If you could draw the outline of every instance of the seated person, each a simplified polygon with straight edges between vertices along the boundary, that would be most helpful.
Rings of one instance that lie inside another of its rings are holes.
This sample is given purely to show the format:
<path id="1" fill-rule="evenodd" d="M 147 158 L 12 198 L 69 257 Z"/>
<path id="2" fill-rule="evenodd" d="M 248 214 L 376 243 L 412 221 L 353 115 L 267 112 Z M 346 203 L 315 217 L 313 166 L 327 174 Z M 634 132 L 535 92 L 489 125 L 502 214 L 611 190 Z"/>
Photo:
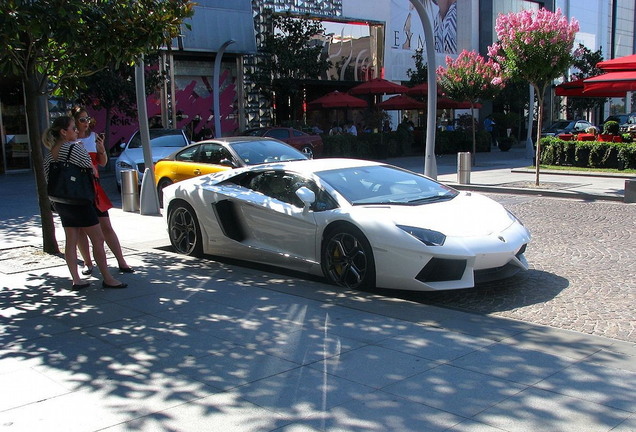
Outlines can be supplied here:
<path id="1" fill-rule="evenodd" d="M 598 131 L 596 127 L 593 126 L 586 128 L 585 133 L 578 134 L 577 139 L 579 141 L 596 141 L 598 138 Z"/>

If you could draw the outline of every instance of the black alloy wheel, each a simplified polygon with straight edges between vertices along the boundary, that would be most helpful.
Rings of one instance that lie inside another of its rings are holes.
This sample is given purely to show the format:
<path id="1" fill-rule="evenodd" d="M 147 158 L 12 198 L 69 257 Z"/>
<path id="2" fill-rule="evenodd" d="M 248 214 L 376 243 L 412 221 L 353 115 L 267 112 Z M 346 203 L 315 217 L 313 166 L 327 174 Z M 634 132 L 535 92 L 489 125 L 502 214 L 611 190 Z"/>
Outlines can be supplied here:
<path id="1" fill-rule="evenodd" d="M 375 267 L 372 249 L 366 237 L 356 228 L 348 226 L 341 226 L 331 231 L 325 236 L 321 256 L 321 264 L 323 273 L 329 282 L 349 289 L 366 288 L 371 288 L 375 286 Z"/>
<path id="2" fill-rule="evenodd" d="M 199 223 L 193 208 L 188 204 L 184 202 L 175 203 L 169 210 L 168 217 L 168 231 L 171 244 L 178 253 L 191 256 L 200 257 L 203 255 L 203 248 L 201 231 Z"/>

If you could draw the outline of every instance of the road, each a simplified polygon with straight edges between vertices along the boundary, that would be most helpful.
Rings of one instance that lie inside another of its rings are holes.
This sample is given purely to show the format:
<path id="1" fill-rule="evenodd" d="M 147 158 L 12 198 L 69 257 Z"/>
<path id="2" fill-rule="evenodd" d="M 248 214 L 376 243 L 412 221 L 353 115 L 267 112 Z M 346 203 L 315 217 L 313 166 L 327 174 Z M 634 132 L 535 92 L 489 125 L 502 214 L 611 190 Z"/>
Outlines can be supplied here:
<path id="1" fill-rule="evenodd" d="M 490 195 L 503 204 L 523 221 L 532 233 L 533 238 L 526 254 L 531 270 L 506 280 L 481 285 L 474 289 L 429 293 L 411 293 L 399 292 L 398 296 L 415 301 L 484 314 L 490 314 L 548 326 L 629 341 L 636 342 L 636 225 L 634 206 L 609 202 L 587 202 L 576 200 L 514 195 Z M 388 291 L 382 292 L 387 295 L 395 295 Z"/>

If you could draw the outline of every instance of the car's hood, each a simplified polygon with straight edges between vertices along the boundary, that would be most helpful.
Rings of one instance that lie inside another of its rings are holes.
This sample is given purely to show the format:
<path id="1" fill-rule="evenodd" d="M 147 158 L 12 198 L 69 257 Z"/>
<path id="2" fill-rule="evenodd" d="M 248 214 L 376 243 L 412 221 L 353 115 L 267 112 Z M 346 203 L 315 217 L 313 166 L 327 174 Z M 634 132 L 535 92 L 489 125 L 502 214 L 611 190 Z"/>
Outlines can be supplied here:
<path id="1" fill-rule="evenodd" d="M 501 204 L 482 195 L 471 193 L 461 193 L 452 200 L 414 206 L 402 205 L 372 206 L 354 206 L 351 212 L 368 220 L 390 220 L 397 225 L 405 225 L 430 229 L 441 232 L 447 236 L 460 236 L 464 237 L 483 236 L 502 231 L 509 227 L 515 220 Z"/>
<path id="2" fill-rule="evenodd" d="M 127 149 L 120 155 L 119 159 L 122 160 L 135 163 L 140 163 L 144 162 L 143 148 L 135 148 L 133 149 Z M 153 163 L 173 153 L 177 148 L 175 147 L 152 147 L 152 157 Z"/>

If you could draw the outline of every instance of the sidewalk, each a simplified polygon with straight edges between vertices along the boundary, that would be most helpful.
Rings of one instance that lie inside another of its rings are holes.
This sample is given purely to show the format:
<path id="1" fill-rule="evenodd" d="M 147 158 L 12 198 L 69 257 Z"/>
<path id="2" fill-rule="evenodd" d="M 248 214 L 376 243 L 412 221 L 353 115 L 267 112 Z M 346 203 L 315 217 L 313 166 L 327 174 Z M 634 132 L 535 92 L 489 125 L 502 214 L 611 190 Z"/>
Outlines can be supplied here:
<path id="1" fill-rule="evenodd" d="M 95 277 L 91 288 L 79 293 L 68 291 L 68 272 L 61 257 L 44 257 L 35 253 L 15 260 L 6 257 L 13 251 L 42 245 L 32 174 L 0 177 L 0 265 L 2 284 L 0 310 L 0 423 L 2 431 L 320 431 L 614 431 L 636 431 L 636 348 L 635 344 L 489 316 L 466 313 L 363 292 L 344 291 L 304 275 L 276 272 L 261 266 L 247 267 L 209 257 L 201 260 L 171 253 L 163 219 L 113 209 L 110 216 L 136 274 L 118 276 L 130 284 L 127 290 L 103 291 Z M 493 188 L 525 180 L 526 174 L 511 171 L 528 165 L 518 151 L 494 152 L 477 160 L 469 187 Z M 541 178 L 579 196 L 619 196 L 624 178 L 607 180 L 544 174 Z M 456 160 L 438 158 L 439 181 L 456 182 Z M 423 158 L 407 158 L 389 161 L 411 168 L 423 163 Z M 111 183 L 108 190 L 116 205 L 121 204 Z"/>

